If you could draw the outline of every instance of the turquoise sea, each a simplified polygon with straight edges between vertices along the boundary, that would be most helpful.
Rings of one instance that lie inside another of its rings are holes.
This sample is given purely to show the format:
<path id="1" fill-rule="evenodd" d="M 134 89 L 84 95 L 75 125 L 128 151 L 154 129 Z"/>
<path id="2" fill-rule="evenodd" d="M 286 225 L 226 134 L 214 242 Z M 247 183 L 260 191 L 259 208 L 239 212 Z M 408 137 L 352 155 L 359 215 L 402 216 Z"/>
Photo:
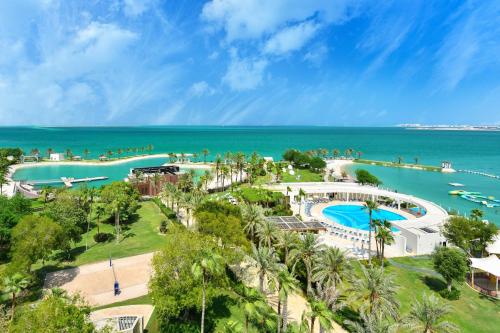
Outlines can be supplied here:
<path id="1" fill-rule="evenodd" d="M 469 169 L 500 175 L 500 132 L 443 131 L 410 130 L 398 128 L 274 127 L 252 127 L 174 126 L 170 127 L 100 127 L 84 128 L 0 127 L 0 147 L 20 147 L 27 152 L 36 147 L 43 153 L 49 148 L 61 153 L 70 148 L 75 155 L 83 155 L 84 148 L 90 150 L 90 156 L 95 158 L 106 151 L 154 145 L 153 153 L 198 153 L 201 157 L 201 152 L 205 147 L 211 152 L 210 157 L 229 151 L 241 151 L 245 153 L 256 151 L 265 156 L 280 157 L 282 152 L 290 147 L 303 150 L 321 148 L 344 150 L 348 148 L 363 152 L 363 158 L 392 161 L 401 155 L 408 163 L 419 157 L 419 163 L 438 166 L 444 160 L 452 161 L 454 169 Z M 481 192 L 486 195 L 500 198 L 500 180 L 460 173 L 451 174 L 361 165 L 352 168 L 361 167 L 370 170 L 384 182 L 384 186 L 431 200 L 447 208 L 452 208 L 465 212 L 478 206 L 459 198 L 448 196 L 449 182 L 458 182 L 466 185 L 465 190 Z M 53 166 L 48 168 L 20 170 L 15 176 L 20 179 L 36 177 L 55 178 L 69 172 L 81 175 L 96 176 L 109 171 L 97 170 L 92 167 Z M 154 165 L 164 161 L 147 160 L 133 163 L 107 167 L 114 179 L 122 179 L 132 166 Z M 484 208 L 487 218 L 500 225 L 500 212 L 498 208 Z"/>

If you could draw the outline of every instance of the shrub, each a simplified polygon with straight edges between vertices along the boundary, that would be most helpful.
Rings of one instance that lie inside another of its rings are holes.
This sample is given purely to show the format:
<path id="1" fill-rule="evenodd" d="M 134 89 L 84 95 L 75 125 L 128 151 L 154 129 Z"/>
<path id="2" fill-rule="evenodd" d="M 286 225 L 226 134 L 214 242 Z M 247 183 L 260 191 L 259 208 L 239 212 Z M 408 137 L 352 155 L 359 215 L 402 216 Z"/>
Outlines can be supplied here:
<path id="1" fill-rule="evenodd" d="M 454 287 L 453 286 L 451 290 L 445 289 L 441 290 L 439 293 L 441 296 L 442 297 L 449 300 L 458 300 L 460 297 L 460 290 Z"/>
<path id="2" fill-rule="evenodd" d="M 160 225 L 159 230 L 162 234 L 164 234 L 168 231 L 169 223 L 168 221 L 164 220 L 163 220 Z"/>
<path id="3" fill-rule="evenodd" d="M 383 183 L 375 176 L 366 170 L 362 169 L 358 169 L 355 173 L 356 173 L 356 177 L 358 182 L 364 185 L 365 184 L 369 184 L 378 186 L 379 185 Z"/>
<path id="4" fill-rule="evenodd" d="M 109 241 L 113 238 L 113 234 L 109 233 L 96 233 L 93 238 L 96 243 L 100 243 Z"/>

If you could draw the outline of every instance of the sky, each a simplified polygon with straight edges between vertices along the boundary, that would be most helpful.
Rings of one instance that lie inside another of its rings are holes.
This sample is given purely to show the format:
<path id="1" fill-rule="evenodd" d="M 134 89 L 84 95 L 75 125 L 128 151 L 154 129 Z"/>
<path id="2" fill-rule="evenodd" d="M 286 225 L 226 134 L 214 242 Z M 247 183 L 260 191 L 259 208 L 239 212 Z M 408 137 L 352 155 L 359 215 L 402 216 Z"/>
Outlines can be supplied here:
<path id="1" fill-rule="evenodd" d="M 500 0 L 461 1 L 403 0 L 386 1 L 356 0 L 214 0 L 207 1 L 159 0 L 17 0 L 0 2 L 0 125 L 84 126 L 90 125 L 289 125 L 362 126 L 383 126 L 404 123 L 440 124 L 500 124 Z"/>

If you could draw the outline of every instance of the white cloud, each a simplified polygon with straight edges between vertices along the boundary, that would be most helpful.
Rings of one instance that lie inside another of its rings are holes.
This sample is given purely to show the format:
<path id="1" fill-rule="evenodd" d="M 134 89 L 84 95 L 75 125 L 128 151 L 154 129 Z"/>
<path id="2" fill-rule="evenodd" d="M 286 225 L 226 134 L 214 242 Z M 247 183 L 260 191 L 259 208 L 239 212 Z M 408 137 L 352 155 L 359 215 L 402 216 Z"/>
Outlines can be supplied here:
<path id="1" fill-rule="evenodd" d="M 205 81 L 200 81 L 195 83 L 190 87 L 188 95 L 195 97 L 200 97 L 204 95 L 213 95 L 215 92 L 215 90 L 209 86 L 209 84 Z"/>
<path id="2" fill-rule="evenodd" d="M 264 47 L 264 51 L 265 53 L 278 55 L 283 54 L 300 49 L 312 38 L 319 28 L 319 25 L 311 21 L 306 21 L 283 29 L 278 32 L 267 41 Z"/>
<path id="3" fill-rule="evenodd" d="M 268 63 L 266 60 L 260 59 L 240 59 L 234 50 L 231 57 L 231 61 L 223 80 L 232 90 L 239 91 L 250 90 L 255 88 L 261 84 L 263 80 L 264 71 Z"/>
<path id="4" fill-rule="evenodd" d="M 123 7 L 125 15 L 133 17 L 138 16 L 142 14 L 148 10 L 152 5 L 154 2 L 154 0 L 124 0 L 124 7 Z"/>
<path id="5" fill-rule="evenodd" d="M 300 22 L 315 16 L 320 22 L 333 23 L 341 23 L 350 18 L 355 11 L 358 1 L 340 0 L 336 1 L 326 0 L 247 0 L 212 0 L 204 5 L 202 12 L 202 18 L 209 22 L 213 23 L 217 27 L 225 30 L 229 41 L 240 39 L 252 39 L 259 38 L 267 34 L 272 34 L 289 23 Z"/>
<path id="6" fill-rule="evenodd" d="M 326 57 L 328 53 L 328 47 L 324 45 L 317 45 L 310 49 L 304 56 L 304 60 L 307 61 L 316 66 L 320 65 Z"/>

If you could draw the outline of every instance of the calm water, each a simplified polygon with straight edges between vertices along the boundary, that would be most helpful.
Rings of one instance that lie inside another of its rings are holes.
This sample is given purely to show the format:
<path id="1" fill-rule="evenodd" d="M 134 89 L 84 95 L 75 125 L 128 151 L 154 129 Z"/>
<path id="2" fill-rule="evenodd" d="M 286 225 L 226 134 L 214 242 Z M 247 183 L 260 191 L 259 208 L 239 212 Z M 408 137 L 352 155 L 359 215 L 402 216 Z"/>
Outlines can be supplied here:
<path id="1" fill-rule="evenodd" d="M 369 216 L 364 206 L 352 205 L 337 205 L 335 206 L 330 206 L 325 208 L 322 212 L 324 216 L 333 221 L 349 227 L 369 231 Z M 393 221 L 397 221 L 406 220 L 406 218 L 393 212 L 381 209 L 372 213 L 373 219 Z M 398 229 L 393 227 L 393 232 Z"/>
<path id="2" fill-rule="evenodd" d="M 444 160 L 451 160 L 455 169 L 471 169 L 500 175 L 500 132 L 436 131 L 419 131 L 396 128 L 348 128 L 314 127 L 179 127 L 47 128 L 15 127 L 0 127 L 0 147 L 20 147 L 27 152 L 36 147 L 43 153 L 50 148 L 61 153 L 70 148 L 75 155 L 83 155 L 84 148 L 90 150 L 90 156 L 95 158 L 106 151 L 154 145 L 154 153 L 182 152 L 187 153 L 197 152 L 200 156 L 205 147 L 211 152 L 209 159 L 216 154 L 231 151 L 241 151 L 247 153 L 256 151 L 263 155 L 279 158 L 284 150 L 288 148 L 306 149 L 325 148 L 330 150 L 337 148 L 343 151 L 348 148 L 363 152 L 363 158 L 394 161 L 401 155 L 405 161 L 412 162 L 415 157 L 419 157 L 420 164 L 439 165 Z M 451 197 L 447 194 L 450 189 L 449 182 L 459 182 L 466 185 L 465 190 L 477 191 L 500 198 L 500 180 L 465 174 L 445 174 L 403 169 L 362 166 L 381 178 L 385 186 L 434 201 L 444 206 L 467 211 L 477 206 L 462 199 Z M 30 178 L 40 172 L 50 172 L 50 176 L 95 176 L 94 171 L 90 174 L 81 167 L 62 166 L 64 167 L 50 167 L 51 171 L 38 171 L 34 169 L 26 169 L 15 176 Z M 102 173 L 121 180 L 132 166 L 124 164 L 105 168 L 119 168 L 118 172 L 101 170 Z M 499 224 L 500 214 L 497 209 L 484 208 L 488 217 Z M 137 166 L 154 165 L 153 160 L 141 161 Z M 60 174 L 64 172 L 76 172 L 73 174 Z"/>

